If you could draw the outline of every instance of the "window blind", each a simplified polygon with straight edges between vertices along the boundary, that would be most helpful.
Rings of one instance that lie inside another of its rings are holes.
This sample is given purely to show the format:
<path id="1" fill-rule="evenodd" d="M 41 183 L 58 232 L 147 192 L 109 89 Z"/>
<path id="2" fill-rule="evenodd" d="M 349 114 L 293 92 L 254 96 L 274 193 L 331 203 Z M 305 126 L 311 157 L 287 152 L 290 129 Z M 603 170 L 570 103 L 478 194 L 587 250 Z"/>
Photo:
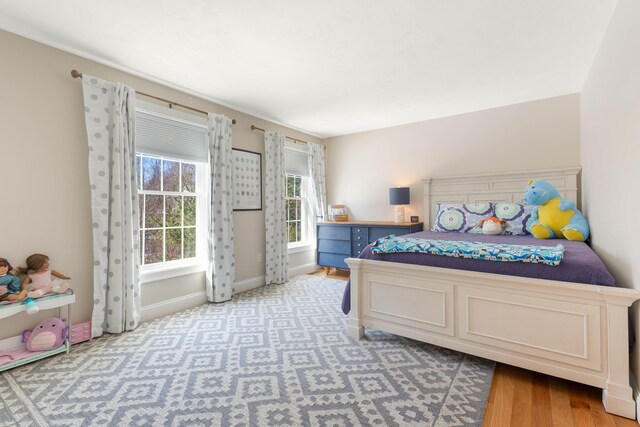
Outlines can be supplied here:
<path id="1" fill-rule="evenodd" d="M 138 152 L 170 158 L 204 162 L 208 162 L 208 137 L 206 128 L 178 120 L 156 115 L 141 111 L 136 111 L 136 148 Z"/>
<path id="2" fill-rule="evenodd" d="M 308 159 L 308 153 L 303 151 L 297 150 L 292 149 L 285 146 L 284 158 L 285 164 L 285 172 L 289 174 L 298 175 L 307 177 L 309 176 Z"/>

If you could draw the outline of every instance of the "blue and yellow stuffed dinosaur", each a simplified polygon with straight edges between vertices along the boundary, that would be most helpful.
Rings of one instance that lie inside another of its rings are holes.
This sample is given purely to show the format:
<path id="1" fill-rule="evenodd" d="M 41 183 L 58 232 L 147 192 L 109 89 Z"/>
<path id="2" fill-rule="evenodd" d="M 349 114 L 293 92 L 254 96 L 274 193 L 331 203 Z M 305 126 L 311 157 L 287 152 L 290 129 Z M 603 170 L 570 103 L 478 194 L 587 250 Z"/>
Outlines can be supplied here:
<path id="1" fill-rule="evenodd" d="M 527 204 L 534 205 L 538 205 L 538 208 L 532 212 L 530 231 L 535 237 L 540 239 L 561 238 L 578 241 L 585 241 L 589 235 L 589 224 L 580 211 L 575 208 L 575 203 L 562 198 L 556 188 L 548 182 L 539 180 L 534 181 L 530 180 L 523 198 Z"/>

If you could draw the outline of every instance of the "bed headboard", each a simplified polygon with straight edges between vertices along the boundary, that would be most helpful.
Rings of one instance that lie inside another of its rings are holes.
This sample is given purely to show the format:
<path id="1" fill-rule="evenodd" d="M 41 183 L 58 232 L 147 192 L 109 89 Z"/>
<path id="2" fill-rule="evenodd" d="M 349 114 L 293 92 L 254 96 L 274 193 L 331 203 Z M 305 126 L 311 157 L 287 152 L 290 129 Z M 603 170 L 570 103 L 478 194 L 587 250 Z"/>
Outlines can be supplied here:
<path id="1" fill-rule="evenodd" d="M 529 179 L 540 179 L 548 181 L 555 186 L 563 197 L 578 204 L 578 177 L 581 167 L 543 170 L 458 176 L 423 178 L 424 198 L 424 219 L 425 227 L 431 228 L 436 214 L 438 203 L 470 203 L 492 201 L 503 201 L 521 203 Z"/>

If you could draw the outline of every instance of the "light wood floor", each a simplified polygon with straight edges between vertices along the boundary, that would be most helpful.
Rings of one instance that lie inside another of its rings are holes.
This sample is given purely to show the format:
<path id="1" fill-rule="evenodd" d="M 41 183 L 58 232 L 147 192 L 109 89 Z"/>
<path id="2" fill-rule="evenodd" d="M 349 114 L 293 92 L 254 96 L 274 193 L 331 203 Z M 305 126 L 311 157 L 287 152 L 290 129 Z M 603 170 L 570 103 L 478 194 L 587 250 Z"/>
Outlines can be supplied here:
<path id="1" fill-rule="evenodd" d="M 494 377 L 483 421 L 483 426 L 498 427 L 510 426 L 519 427 L 529 426 L 533 427 L 552 426 L 556 427 L 573 426 L 577 427 L 590 426 L 639 427 L 636 421 L 606 413 L 601 400 L 601 389 L 592 387 L 499 363 L 497 363 Z M 349 276 L 348 271 L 332 270 L 327 277 L 324 271 L 315 272 L 314 275 L 343 280 L 347 280 Z"/>

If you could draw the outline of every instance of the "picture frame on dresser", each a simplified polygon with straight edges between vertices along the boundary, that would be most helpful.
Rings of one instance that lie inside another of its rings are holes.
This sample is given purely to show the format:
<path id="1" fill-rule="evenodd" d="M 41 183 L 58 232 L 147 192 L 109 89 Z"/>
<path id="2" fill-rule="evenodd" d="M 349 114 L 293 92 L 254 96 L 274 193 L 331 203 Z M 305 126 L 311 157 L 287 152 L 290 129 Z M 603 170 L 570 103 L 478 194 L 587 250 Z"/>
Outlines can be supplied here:
<path id="1" fill-rule="evenodd" d="M 240 149 L 232 148 L 233 174 L 233 211 L 258 211 L 262 210 L 262 172 L 261 153 Z"/>

